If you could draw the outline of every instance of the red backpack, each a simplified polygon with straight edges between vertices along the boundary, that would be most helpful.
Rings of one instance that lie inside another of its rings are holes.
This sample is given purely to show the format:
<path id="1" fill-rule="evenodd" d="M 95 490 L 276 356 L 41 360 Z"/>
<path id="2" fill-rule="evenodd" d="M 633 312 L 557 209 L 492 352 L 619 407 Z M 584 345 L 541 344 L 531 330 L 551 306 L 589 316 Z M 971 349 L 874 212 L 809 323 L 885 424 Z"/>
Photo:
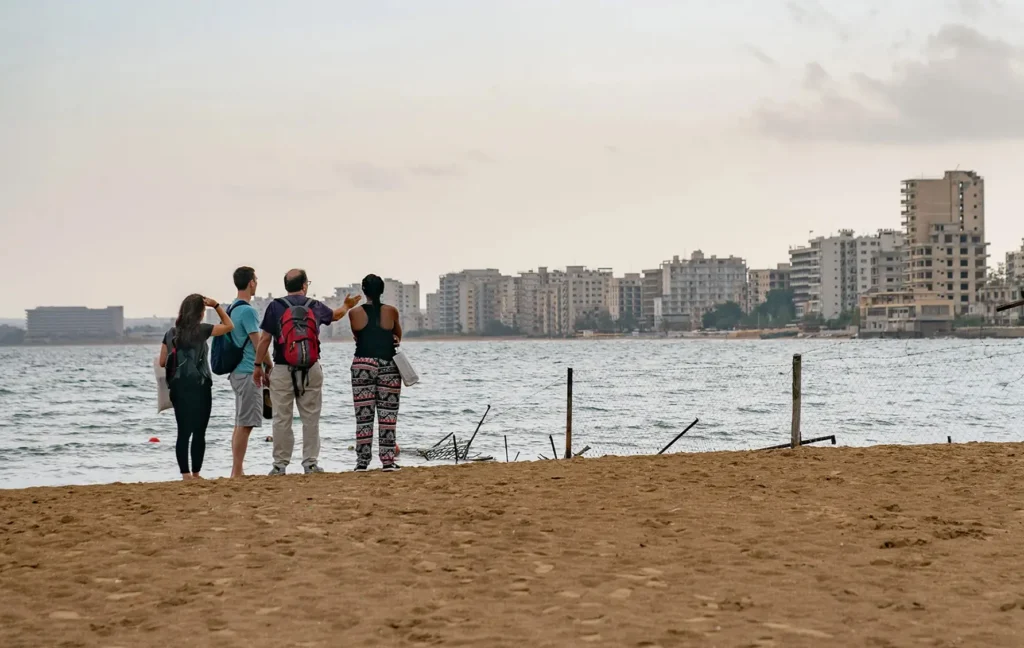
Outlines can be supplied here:
<path id="1" fill-rule="evenodd" d="M 320 349 L 319 338 L 319 325 L 312 307 L 313 299 L 307 299 L 305 303 L 297 305 L 281 298 L 280 302 L 285 306 L 285 310 L 281 318 L 277 343 L 286 364 L 294 370 L 307 370 L 318 362 Z"/>

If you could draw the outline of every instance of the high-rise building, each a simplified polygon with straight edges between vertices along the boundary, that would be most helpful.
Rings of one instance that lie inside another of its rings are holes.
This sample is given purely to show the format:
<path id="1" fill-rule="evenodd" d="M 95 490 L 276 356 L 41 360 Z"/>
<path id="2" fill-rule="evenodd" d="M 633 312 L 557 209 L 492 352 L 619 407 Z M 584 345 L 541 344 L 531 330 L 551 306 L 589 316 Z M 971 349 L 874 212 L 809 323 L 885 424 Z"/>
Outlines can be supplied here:
<path id="1" fill-rule="evenodd" d="M 507 278 L 495 269 L 463 270 L 463 271 L 444 275 L 440 278 L 439 295 L 439 313 L 438 330 L 446 334 L 465 334 L 469 335 L 482 334 L 491 321 L 503 322 L 502 297 Z"/>
<path id="2" fill-rule="evenodd" d="M 699 328 L 704 314 L 727 302 L 734 302 L 742 306 L 745 302 L 747 275 L 746 262 L 741 258 L 731 256 L 723 258 L 715 256 L 707 257 L 699 250 L 692 253 L 690 259 L 682 260 L 677 256 L 661 264 L 662 282 L 662 292 L 660 300 L 660 319 L 676 328 Z M 659 309 L 655 297 L 655 312 Z"/>
<path id="3" fill-rule="evenodd" d="M 643 301 L 643 279 L 639 273 L 630 273 L 620 278 L 612 278 L 608 297 L 608 311 L 613 320 L 632 322 L 636 324 L 641 323 L 643 315 L 642 307 Z"/>
<path id="4" fill-rule="evenodd" d="M 641 322 L 642 326 L 648 330 L 653 330 L 657 327 L 656 320 L 661 318 L 656 318 L 656 301 L 662 297 L 662 272 L 661 268 L 642 270 L 641 301 L 641 311 L 642 315 Z"/>
<path id="5" fill-rule="evenodd" d="M 789 290 L 791 286 L 792 266 L 788 263 L 781 263 L 774 269 L 752 269 L 748 271 L 748 277 L 746 311 L 751 312 L 758 306 L 766 302 L 768 293 L 777 290 Z"/>
<path id="6" fill-rule="evenodd" d="M 52 342 L 88 340 L 107 341 L 119 339 L 124 336 L 124 315 L 122 306 L 112 306 L 102 309 L 93 309 L 82 307 L 39 307 L 27 311 L 25 342 Z"/>
<path id="7" fill-rule="evenodd" d="M 820 313 L 820 263 L 819 259 L 820 245 L 816 246 L 812 244 L 805 246 L 791 247 L 789 251 L 791 268 L 790 279 L 796 316 L 801 317 L 812 314 Z"/>
<path id="8" fill-rule="evenodd" d="M 594 317 L 603 312 L 607 314 L 609 297 L 613 276 L 612 270 L 608 268 L 589 269 L 584 266 L 568 266 L 565 271 L 564 283 L 568 309 L 568 318 L 563 329 L 562 334 L 568 335 L 578 329 L 577 324 L 587 318 Z"/>
<path id="9" fill-rule="evenodd" d="M 406 283 L 389 278 L 384 278 L 384 292 L 381 299 L 383 303 L 394 306 L 399 310 L 400 322 L 404 334 L 419 330 L 423 324 L 423 318 L 420 305 L 420 287 L 418 282 Z M 325 299 L 324 302 L 333 309 L 342 307 L 346 295 L 362 295 L 361 283 L 355 283 L 340 287 L 336 287 L 334 295 Z M 345 339 L 351 337 L 351 327 L 348 316 L 330 325 L 328 337 Z"/>
<path id="10" fill-rule="evenodd" d="M 985 237 L 984 179 L 973 171 L 946 171 L 942 178 L 926 179 L 910 179 L 902 181 L 902 211 L 908 252 L 905 256 L 904 281 L 905 287 L 915 293 L 934 293 L 953 304 L 956 314 L 968 313 L 987 277 L 987 243 Z"/>
<path id="11" fill-rule="evenodd" d="M 440 307 L 440 296 L 438 292 L 427 293 L 426 302 L 426 319 L 425 328 L 430 331 L 436 331 L 440 330 L 440 315 L 439 311 Z"/>
<path id="12" fill-rule="evenodd" d="M 903 278 L 903 259 L 905 238 L 902 232 L 894 230 L 879 230 L 876 235 L 858 237 L 856 254 L 857 292 L 859 296 L 872 292 L 893 292 L 902 290 Z"/>
<path id="13" fill-rule="evenodd" d="M 1023 241 L 1020 250 L 1008 252 L 1006 256 L 1006 276 L 1008 281 L 1016 283 L 1024 283 L 1024 243 Z"/>
<path id="14" fill-rule="evenodd" d="M 827 320 L 838 319 L 843 313 L 852 313 L 859 308 L 859 297 L 872 291 L 900 290 L 903 248 L 903 236 L 898 232 L 884 229 L 871 236 L 856 236 L 852 230 L 841 230 L 837 235 L 813 237 L 807 245 L 791 248 L 791 284 L 797 316 L 817 315 Z"/>

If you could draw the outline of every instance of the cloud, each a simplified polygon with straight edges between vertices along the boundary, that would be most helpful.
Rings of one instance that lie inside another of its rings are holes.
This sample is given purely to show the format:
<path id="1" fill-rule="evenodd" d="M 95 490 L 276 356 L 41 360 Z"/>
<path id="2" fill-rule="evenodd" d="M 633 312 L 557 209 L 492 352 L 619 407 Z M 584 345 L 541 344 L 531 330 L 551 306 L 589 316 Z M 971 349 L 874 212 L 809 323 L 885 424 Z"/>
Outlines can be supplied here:
<path id="1" fill-rule="evenodd" d="M 794 22 L 802 26 L 817 29 L 825 28 L 831 31 L 844 43 L 850 40 L 851 34 L 849 27 L 824 8 L 818 0 L 791 0 L 786 3 L 787 10 Z"/>
<path id="2" fill-rule="evenodd" d="M 461 168 L 455 164 L 420 164 L 409 167 L 409 172 L 415 175 L 435 177 L 441 177 L 461 175 Z"/>
<path id="3" fill-rule="evenodd" d="M 806 64 L 803 84 L 805 89 L 816 91 L 823 90 L 831 81 L 831 77 L 825 69 L 817 62 L 813 62 Z"/>
<path id="4" fill-rule="evenodd" d="M 851 75 L 846 84 L 829 83 L 827 72 L 817 63 L 810 63 L 805 70 L 804 85 L 810 100 L 782 105 L 765 105 L 755 111 L 754 121 L 763 133 L 783 140 L 820 140 L 874 142 L 912 142 L 935 143 L 954 141 L 1024 138 L 1024 51 L 1002 40 L 990 38 L 967 25 L 945 25 L 928 39 L 920 56 L 896 62 L 889 79 L 879 79 L 860 73 Z"/>
<path id="5" fill-rule="evenodd" d="M 969 20 L 978 20 L 984 14 L 990 11 L 997 11 L 1003 9 L 1004 3 L 1000 0 L 954 0 L 950 3 L 953 9 Z"/>
<path id="6" fill-rule="evenodd" d="M 493 157 L 486 152 L 478 149 L 472 149 L 466 152 L 466 158 L 474 162 L 481 164 L 490 164 L 496 161 Z"/>
<path id="7" fill-rule="evenodd" d="M 745 52 L 766 66 L 771 67 L 777 67 L 778 63 L 775 59 L 765 53 L 764 51 L 757 47 L 752 45 L 748 45 L 743 48 Z"/>
<path id="8" fill-rule="evenodd" d="M 402 173 L 396 169 L 378 166 L 363 162 L 341 163 L 336 165 L 336 169 L 354 188 L 372 191 L 396 191 L 404 185 Z"/>

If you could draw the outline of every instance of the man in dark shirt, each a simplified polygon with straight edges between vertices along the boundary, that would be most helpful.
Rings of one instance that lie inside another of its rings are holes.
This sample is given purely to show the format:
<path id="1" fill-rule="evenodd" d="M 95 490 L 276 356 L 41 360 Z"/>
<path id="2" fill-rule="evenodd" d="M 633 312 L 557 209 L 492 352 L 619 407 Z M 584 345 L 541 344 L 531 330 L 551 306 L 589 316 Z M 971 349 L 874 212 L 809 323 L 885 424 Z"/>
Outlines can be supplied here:
<path id="1" fill-rule="evenodd" d="M 291 370 L 285 361 L 283 350 L 279 348 L 278 339 L 281 333 L 281 320 L 289 305 L 303 305 L 308 301 L 307 294 L 310 283 L 304 270 L 294 269 L 285 274 L 284 283 L 287 296 L 270 304 L 266 310 L 261 326 L 262 333 L 257 354 L 257 377 L 262 371 L 268 375 L 262 380 L 269 386 L 273 413 L 273 468 L 269 475 L 284 475 L 293 453 L 294 437 L 292 428 L 294 407 L 298 407 L 303 429 L 302 465 L 306 474 L 324 472 L 317 462 L 320 449 L 319 422 L 322 405 L 323 372 L 319 362 L 311 367 L 300 383 L 293 383 Z M 310 307 L 319 326 L 326 326 L 343 318 L 360 301 L 358 296 L 347 296 L 342 307 L 333 310 L 321 301 L 311 300 Z M 273 364 L 269 362 L 267 355 L 272 341 L 274 345 Z M 272 372 L 275 363 L 278 368 Z"/>

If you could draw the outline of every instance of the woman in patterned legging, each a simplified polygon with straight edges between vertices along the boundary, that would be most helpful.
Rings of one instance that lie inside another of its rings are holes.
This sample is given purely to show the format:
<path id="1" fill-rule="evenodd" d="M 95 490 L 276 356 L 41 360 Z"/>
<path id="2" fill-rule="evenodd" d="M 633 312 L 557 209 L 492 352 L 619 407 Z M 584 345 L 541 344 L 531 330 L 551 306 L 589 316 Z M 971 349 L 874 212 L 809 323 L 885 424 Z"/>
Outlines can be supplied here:
<path id="1" fill-rule="evenodd" d="M 352 386 L 356 417 L 356 435 L 357 471 L 367 471 L 372 457 L 373 427 L 375 411 L 378 421 L 379 455 L 384 471 L 391 472 L 401 469 L 395 461 L 396 439 L 395 435 L 402 382 L 400 374 L 393 360 L 402 336 L 399 312 L 395 307 L 383 304 L 381 298 L 384 291 L 384 281 L 378 276 L 372 274 L 363 279 L 362 288 L 367 303 L 350 311 L 349 316 L 356 343 L 356 351 L 352 366 Z"/>

